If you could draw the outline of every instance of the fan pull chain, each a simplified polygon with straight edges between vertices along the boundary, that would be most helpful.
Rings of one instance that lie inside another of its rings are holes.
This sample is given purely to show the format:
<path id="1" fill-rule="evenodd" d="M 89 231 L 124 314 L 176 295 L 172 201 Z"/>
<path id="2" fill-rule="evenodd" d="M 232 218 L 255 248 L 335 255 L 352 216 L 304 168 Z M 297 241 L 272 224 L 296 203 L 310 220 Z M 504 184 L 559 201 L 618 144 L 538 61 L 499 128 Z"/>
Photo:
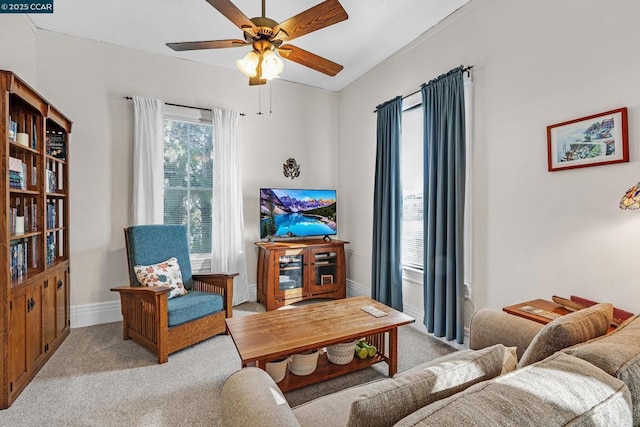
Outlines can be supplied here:
<path id="1" fill-rule="evenodd" d="M 273 117 L 272 116 L 272 84 L 269 84 L 269 100 L 270 104 L 269 107 L 270 109 L 269 114 L 269 118 Z"/>
<path id="2" fill-rule="evenodd" d="M 258 87 L 259 93 L 259 111 L 255 114 L 259 115 L 263 115 L 262 111 L 261 110 L 261 86 L 263 85 L 259 85 Z"/>

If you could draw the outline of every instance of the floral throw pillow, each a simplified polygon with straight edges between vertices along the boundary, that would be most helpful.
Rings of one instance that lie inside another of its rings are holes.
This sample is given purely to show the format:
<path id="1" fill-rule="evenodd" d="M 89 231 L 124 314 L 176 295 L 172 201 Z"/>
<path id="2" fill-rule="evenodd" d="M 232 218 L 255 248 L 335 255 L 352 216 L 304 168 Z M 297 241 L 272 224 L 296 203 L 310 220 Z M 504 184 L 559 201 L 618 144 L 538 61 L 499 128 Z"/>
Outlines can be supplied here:
<path id="1" fill-rule="evenodd" d="M 139 282 L 144 286 L 162 286 L 171 288 L 167 298 L 177 297 L 188 293 L 184 287 L 180 269 L 176 258 L 173 257 L 165 261 L 157 264 L 147 266 L 141 265 L 135 265 L 134 271 Z"/>

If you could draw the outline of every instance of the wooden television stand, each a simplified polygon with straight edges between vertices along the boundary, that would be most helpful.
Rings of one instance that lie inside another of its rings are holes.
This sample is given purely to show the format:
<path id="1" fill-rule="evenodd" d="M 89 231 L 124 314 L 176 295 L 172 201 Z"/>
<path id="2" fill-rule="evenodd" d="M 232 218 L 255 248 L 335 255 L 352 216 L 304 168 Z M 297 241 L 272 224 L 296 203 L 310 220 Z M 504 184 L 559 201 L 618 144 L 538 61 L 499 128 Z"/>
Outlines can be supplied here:
<path id="1" fill-rule="evenodd" d="M 267 312 L 297 302 L 317 298 L 341 299 L 346 297 L 346 270 L 344 245 L 349 242 L 336 240 L 310 239 L 309 240 L 270 242 L 255 242 L 259 249 L 258 259 L 257 286 L 257 301 L 265 304 Z"/>

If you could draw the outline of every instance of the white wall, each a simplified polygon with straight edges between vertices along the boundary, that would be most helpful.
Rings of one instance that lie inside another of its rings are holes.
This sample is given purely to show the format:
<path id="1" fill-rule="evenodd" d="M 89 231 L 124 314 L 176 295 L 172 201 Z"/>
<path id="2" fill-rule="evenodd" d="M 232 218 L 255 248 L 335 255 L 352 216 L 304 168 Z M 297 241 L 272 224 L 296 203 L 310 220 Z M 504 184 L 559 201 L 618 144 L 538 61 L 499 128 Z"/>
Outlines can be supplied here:
<path id="1" fill-rule="evenodd" d="M 131 95 L 157 97 L 169 102 L 198 106 L 235 109 L 246 114 L 240 121 L 242 187 L 244 195 L 245 233 L 249 283 L 255 285 L 257 251 L 253 243 L 259 239 L 259 218 L 258 191 L 260 186 L 337 188 L 337 94 L 277 80 L 273 85 L 273 115 L 258 116 L 258 88 L 248 86 L 247 79 L 237 72 L 44 31 L 37 31 L 33 62 L 35 69 L 21 66 L 22 61 L 6 60 L 6 68 L 13 69 L 14 63 L 28 73 L 26 81 L 74 121 L 70 148 L 71 284 L 71 309 L 94 305 L 118 300 L 118 294 L 109 291 L 111 287 L 128 285 L 123 235 L 123 228 L 129 225 L 131 217 L 132 153 L 132 103 L 122 98 Z M 292 181 L 282 175 L 282 165 L 288 157 L 294 157 L 302 165 L 300 178 Z M 263 112 L 269 112 L 268 89 L 262 88 Z M 111 314 L 118 312 L 117 305 L 110 305 Z M 4 28 L 0 27 L 0 36 L 5 37 Z"/>
<path id="2" fill-rule="evenodd" d="M 36 28 L 32 25 L 30 20 L 23 15 L 9 14 L 0 14 L 0 33 L 2 42 L 0 44 L 0 69 L 14 72 L 27 82 L 34 82 L 36 71 L 36 58 L 35 54 L 36 44 Z"/>
<path id="3" fill-rule="evenodd" d="M 373 179 L 375 156 L 375 106 L 395 96 L 417 91 L 419 85 L 461 64 L 473 65 L 475 105 L 473 292 L 473 301 L 466 306 L 467 315 L 475 307 L 500 307 L 529 299 L 573 294 L 604 301 L 635 312 L 640 312 L 640 288 L 634 280 L 640 246 L 640 213 L 620 210 L 617 205 L 623 193 L 640 179 L 640 142 L 638 138 L 640 111 L 640 60 L 635 53 L 640 34 L 637 18 L 640 14 L 640 2 L 633 0 L 539 0 L 474 0 L 429 32 L 420 41 L 384 63 L 340 92 L 340 191 L 343 196 L 342 236 L 352 242 L 349 275 L 356 284 L 370 286 Z M 555 172 L 547 172 L 546 126 L 624 106 L 629 108 L 630 163 Z M 420 286 L 405 284 L 405 306 L 422 308 Z"/>

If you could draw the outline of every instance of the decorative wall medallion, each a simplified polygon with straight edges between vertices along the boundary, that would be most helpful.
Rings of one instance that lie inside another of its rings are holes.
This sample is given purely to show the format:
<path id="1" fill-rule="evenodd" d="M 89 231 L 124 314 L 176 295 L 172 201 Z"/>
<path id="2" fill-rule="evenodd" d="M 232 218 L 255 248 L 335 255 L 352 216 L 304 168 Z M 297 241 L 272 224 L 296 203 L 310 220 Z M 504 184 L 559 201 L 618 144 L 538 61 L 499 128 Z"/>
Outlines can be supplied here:
<path id="1" fill-rule="evenodd" d="M 300 173 L 300 164 L 299 166 L 294 158 L 289 158 L 283 165 L 283 173 L 285 177 L 289 177 L 292 179 L 299 177 Z"/>

